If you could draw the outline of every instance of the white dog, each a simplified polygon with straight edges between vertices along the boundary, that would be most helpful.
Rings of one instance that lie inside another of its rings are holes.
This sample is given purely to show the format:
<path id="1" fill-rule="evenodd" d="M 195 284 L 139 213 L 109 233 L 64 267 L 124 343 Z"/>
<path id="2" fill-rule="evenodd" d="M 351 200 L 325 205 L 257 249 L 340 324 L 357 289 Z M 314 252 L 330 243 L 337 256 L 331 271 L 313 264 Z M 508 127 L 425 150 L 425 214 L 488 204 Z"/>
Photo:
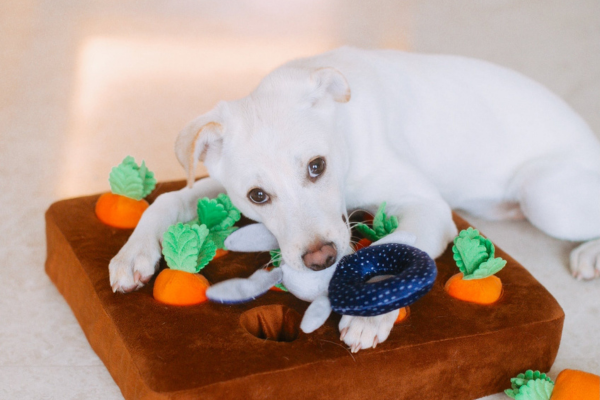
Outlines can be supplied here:
<path id="1" fill-rule="evenodd" d="M 189 188 L 160 196 L 145 214 L 129 240 L 109 265 L 112 290 L 126 292 L 136 289 L 152 277 L 161 254 L 160 243 L 163 232 L 173 223 L 194 219 L 197 199 L 226 191 L 244 215 L 265 225 L 276 238 L 287 267 L 299 271 L 322 270 L 336 263 L 347 252 L 350 236 L 347 220 L 347 210 L 364 209 L 374 212 L 379 204 L 387 200 L 389 213 L 399 216 L 399 230 L 381 241 L 393 242 L 409 233 L 416 235 L 415 245 L 435 258 L 441 254 L 457 232 L 450 212 L 454 207 L 490 219 L 515 219 L 524 217 L 547 234 L 565 240 L 588 241 L 572 252 L 571 269 L 575 278 L 592 279 L 600 273 L 600 143 L 583 120 L 560 99 L 536 83 L 512 71 L 484 62 L 455 56 L 421 55 L 389 50 L 371 51 L 344 47 L 315 57 L 292 61 L 270 73 L 248 97 L 218 104 L 214 109 L 192 121 L 181 133 L 176 144 L 176 154 L 187 172 Z M 371 347 L 386 339 L 398 311 L 378 317 L 343 317 L 340 326 L 343 341 L 354 350 Z M 211 177 L 193 183 L 196 161 L 203 161 Z"/>

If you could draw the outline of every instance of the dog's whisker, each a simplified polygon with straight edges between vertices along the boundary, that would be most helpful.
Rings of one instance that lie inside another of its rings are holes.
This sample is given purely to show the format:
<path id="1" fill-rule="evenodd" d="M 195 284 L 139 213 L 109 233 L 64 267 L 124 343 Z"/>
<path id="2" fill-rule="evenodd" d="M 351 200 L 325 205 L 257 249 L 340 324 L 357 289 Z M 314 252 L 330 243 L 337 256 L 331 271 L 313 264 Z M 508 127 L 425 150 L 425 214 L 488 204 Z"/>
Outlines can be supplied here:
<path id="1" fill-rule="evenodd" d="M 323 339 L 319 339 L 319 341 L 323 341 L 326 342 L 331 343 L 340 347 L 347 351 L 354 361 L 356 362 L 356 360 L 354 356 L 348 347 L 346 347 L 338 343 L 335 343 L 335 342 Z"/>
<path id="2" fill-rule="evenodd" d="M 354 227 L 358 225 L 364 224 L 367 225 L 369 225 L 364 222 L 354 222 L 349 224 L 353 227 Z"/>
<path id="3" fill-rule="evenodd" d="M 354 215 L 356 213 L 360 212 L 364 212 L 368 213 L 368 211 L 363 209 L 357 209 L 353 210 L 348 216 L 348 219 Z"/>

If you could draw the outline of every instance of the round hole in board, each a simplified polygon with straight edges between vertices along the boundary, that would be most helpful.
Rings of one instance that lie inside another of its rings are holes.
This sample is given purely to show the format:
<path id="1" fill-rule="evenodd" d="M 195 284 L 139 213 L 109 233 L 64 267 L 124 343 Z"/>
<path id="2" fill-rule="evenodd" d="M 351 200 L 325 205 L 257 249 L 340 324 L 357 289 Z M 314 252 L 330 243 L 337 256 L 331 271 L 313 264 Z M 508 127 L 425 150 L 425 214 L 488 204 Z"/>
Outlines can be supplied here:
<path id="1" fill-rule="evenodd" d="M 240 318 L 240 322 L 243 328 L 252 335 L 260 339 L 282 342 L 292 342 L 297 338 L 300 332 L 300 323 L 302 318 L 300 314 L 294 310 L 284 305 L 266 305 L 251 309 L 243 313 Z"/>

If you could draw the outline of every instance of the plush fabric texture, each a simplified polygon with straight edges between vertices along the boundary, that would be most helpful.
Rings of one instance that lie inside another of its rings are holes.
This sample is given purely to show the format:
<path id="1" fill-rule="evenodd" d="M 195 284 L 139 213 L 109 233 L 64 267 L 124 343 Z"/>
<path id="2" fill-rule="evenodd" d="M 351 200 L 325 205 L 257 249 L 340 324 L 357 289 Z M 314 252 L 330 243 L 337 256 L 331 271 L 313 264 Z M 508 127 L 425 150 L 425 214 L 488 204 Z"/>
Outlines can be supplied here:
<path id="1" fill-rule="evenodd" d="M 567 369 L 562 371 L 557 377 L 552 395 L 551 400 L 596 400 L 600 399 L 600 376 L 581 371 Z"/>
<path id="2" fill-rule="evenodd" d="M 353 254 L 344 257 L 340 262 L 329 284 L 329 297 L 333 311 L 343 315 L 366 316 L 377 316 L 410 305 L 430 291 L 437 275 L 436 263 L 424 252 L 411 246 L 391 243 L 364 248 Z M 394 275 L 383 281 L 367 283 L 369 279 L 382 275 Z"/>
<path id="3" fill-rule="evenodd" d="M 457 271 L 450 248 L 437 260 L 438 276 L 432 290 L 412 306 L 410 318 L 393 329 L 388 339 L 376 347 L 351 355 L 339 340 L 339 315 L 333 313 L 324 325 L 311 334 L 300 332 L 293 341 L 267 340 L 256 336 L 261 330 L 280 340 L 292 339 L 308 304 L 287 293 L 271 291 L 253 302 L 230 306 L 208 302 L 196 306 L 182 307 L 163 305 L 152 298 L 153 281 L 138 291 L 128 294 L 114 294 L 109 284 L 108 264 L 132 232 L 103 225 L 93 214 L 98 195 L 56 202 L 47 211 L 47 273 L 70 305 L 92 347 L 105 364 L 126 399 L 337 399 L 354 400 L 363 399 L 468 400 L 503 391 L 512 377 L 527 369 L 549 371 L 558 350 L 565 314 L 552 296 L 520 265 L 499 248 L 497 254 L 509 262 L 498 274 L 505 286 L 503 297 L 494 305 L 482 306 L 453 299 L 443 290 L 444 282 Z M 269 261 L 269 253 L 230 253 L 207 265 L 203 273 L 212 284 L 233 277 L 247 277 Z M 159 184 L 149 201 L 158 193 L 183 187 L 185 182 Z M 468 226 L 467 222 L 455 217 L 460 230 Z"/>

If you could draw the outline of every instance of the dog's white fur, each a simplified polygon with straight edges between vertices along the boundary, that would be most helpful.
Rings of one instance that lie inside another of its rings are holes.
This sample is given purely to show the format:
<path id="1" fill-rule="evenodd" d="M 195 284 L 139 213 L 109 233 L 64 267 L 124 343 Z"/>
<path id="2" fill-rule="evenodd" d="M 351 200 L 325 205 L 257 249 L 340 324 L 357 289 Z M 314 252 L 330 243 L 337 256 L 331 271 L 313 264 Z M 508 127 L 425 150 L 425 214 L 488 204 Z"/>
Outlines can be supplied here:
<path id="1" fill-rule="evenodd" d="M 130 291 L 144 284 L 154 273 L 160 254 L 160 239 L 169 224 L 194 219 L 196 199 L 226 191 L 236 206 L 248 217 L 265 224 L 279 241 L 286 264 L 298 270 L 305 270 L 301 256 L 316 238 L 336 244 L 339 260 L 349 243 L 349 230 L 342 218 L 351 208 L 375 211 L 380 202 L 387 201 L 389 212 L 400 217 L 399 235 L 409 231 L 417 236 L 415 246 L 437 258 L 456 233 L 450 209 L 461 209 L 489 219 L 525 218 L 548 234 L 564 240 L 589 241 L 573 252 L 571 263 L 572 275 L 588 280 L 600 273 L 600 143 L 583 120 L 566 103 L 536 83 L 512 71 L 484 62 L 455 56 L 421 55 L 389 50 L 370 51 L 344 47 L 315 57 L 293 61 L 271 72 L 248 97 L 235 101 L 219 103 L 213 110 L 197 118 L 181 132 L 175 150 L 192 183 L 196 160 L 203 160 L 211 177 L 197 182 L 192 187 L 160 196 L 144 215 L 128 242 L 110 263 L 111 283 L 115 291 Z M 375 318 L 343 317 L 340 326 L 343 340 L 354 349 L 367 348 L 385 340 L 393 324 L 392 313 Z M 307 180 L 307 163 L 317 155 L 326 158 L 326 171 L 315 183 Z M 271 194 L 271 203 L 260 206 L 249 202 L 247 192 L 257 186 Z M 383 240 L 394 242 L 394 233 Z"/>
<path id="2" fill-rule="evenodd" d="M 227 304 L 250 301 L 264 294 L 274 285 L 282 282 L 291 294 L 300 299 L 311 303 L 304 314 L 300 327 L 303 332 L 310 333 L 322 326 L 329 316 L 332 310 L 329 298 L 328 287 L 336 268 L 337 264 L 320 271 L 301 270 L 288 266 L 284 259 L 279 268 L 275 268 L 270 271 L 260 269 L 247 278 L 235 278 L 217 283 L 207 289 L 206 294 L 210 300 Z M 398 315 L 398 309 L 382 316 L 354 320 L 352 316 L 343 316 L 340 324 L 341 338 L 344 339 L 347 335 L 352 344 L 351 352 L 356 352 L 367 345 L 362 341 L 370 343 L 369 347 L 375 347 L 378 342 L 386 339 Z M 232 233 L 225 241 L 225 245 L 229 250 L 247 252 L 274 250 L 280 247 L 277 240 L 263 224 L 255 223 L 241 228 Z M 410 245 L 416 243 L 416 236 L 410 232 L 402 231 L 395 231 L 394 242 Z M 368 282 L 373 282 L 385 279 L 389 276 L 375 276 Z M 373 335 L 364 333 L 362 329 L 371 329 Z M 354 251 L 349 247 L 346 254 L 350 254 Z M 350 340 L 355 336 L 360 337 L 360 340 Z M 372 246 L 376 246 L 381 243 L 377 241 Z"/>

